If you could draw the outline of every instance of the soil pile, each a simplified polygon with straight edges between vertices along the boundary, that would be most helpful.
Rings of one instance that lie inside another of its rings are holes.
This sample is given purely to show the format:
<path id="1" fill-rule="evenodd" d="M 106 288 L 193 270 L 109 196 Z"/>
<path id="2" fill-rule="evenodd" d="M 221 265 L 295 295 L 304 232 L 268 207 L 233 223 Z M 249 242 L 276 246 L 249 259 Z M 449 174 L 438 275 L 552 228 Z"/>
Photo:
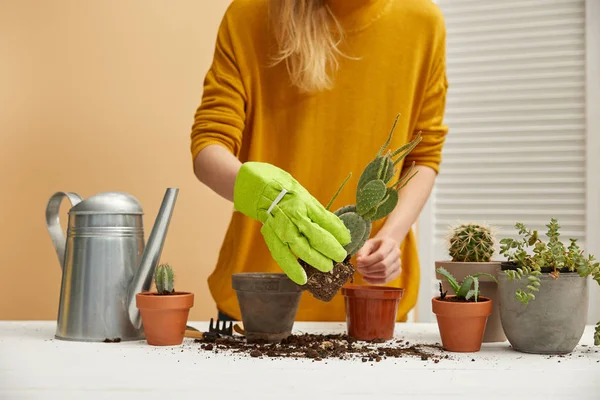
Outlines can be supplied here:
<path id="1" fill-rule="evenodd" d="M 387 341 L 375 340 L 368 342 L 355 340 L 344 334 L 319 335 L 315 334 L 304 334 L 300 335 L 292 335 L 278 344 L 258 343 L 247 344 L 242 336 L 226 337 L 219 338 L 207 336 L 203 339 L 198 339 L 194 341 L 201 344 L 201 349 L 208 351 L 229 351 L 235 354 L 242 354 L 254 357 L 309 359 L 316 361 L 328 359 L 340 359 L 345 360 L 360 359 L 364 362 L 379 362 L 384 359 L 391 358 L 413 357 L 425 361 L 429 360 L 437 363 L 442 358 L 449 358 L 448 355 L 440 355 L 441 347 L 436 345 L 411 344 L 402 340 Z"/>

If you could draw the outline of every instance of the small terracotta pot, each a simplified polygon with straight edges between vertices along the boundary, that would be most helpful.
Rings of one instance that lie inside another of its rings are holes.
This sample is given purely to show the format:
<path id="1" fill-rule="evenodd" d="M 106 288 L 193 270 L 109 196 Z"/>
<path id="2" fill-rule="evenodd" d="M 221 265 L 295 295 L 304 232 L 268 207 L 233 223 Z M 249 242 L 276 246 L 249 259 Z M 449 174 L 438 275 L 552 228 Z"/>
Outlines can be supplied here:
<path id="1" fill-rule="evenodd" d="M 144 331 L 148 344 L 156 346 L 172 346 L 179 345 L 183 342 L 184 334 L 189 314 L 189 310 L 193 307 L 194 299 L 194 294 L 186 292 L 179 292 L 169 295 L 159 295 L 154 292 L 144 292 L 136 295 L 136 304 L 140 311 Z"/>
<path id="2" fill-rule="evenodd" d="M 380 286 L 366 286 L 350 285 L 342 288 L 342 293 L 345 299 L 345 305 L 347 329 L 349 336 L 358 340 L 371 340 L 378 339 L 389 340 L 393 338 L 399 302 L 403 295 L 405 289 Z"/>
<path id="3" fill-rule="evenodd" d="M 481 348 L 485 329 L 488 318 L 492 311 L 492 300 L 486 297 L 480 296 L 477 302 L 464 302 L 442 301 L 439 296 L 432 299 L 432 310 L 436 315 L 443 348 L 448 351 L 457 352 L 478 352 Z M 446 296 L 449 299 L 456 296 Z"/>

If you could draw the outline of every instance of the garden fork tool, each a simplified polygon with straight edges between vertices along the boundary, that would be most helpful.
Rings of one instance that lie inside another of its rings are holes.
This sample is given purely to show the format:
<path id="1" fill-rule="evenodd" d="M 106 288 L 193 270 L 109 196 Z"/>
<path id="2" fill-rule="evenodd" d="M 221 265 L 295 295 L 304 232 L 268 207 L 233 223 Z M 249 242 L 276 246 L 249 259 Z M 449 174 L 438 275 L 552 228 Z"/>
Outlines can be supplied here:
<path id="1" fill-rule="evenodd" d="M 211 318 L 208 332 L 201 332 L 197 329 L 188 325 L 186 326 L 185 337 L 200 339 L 215 339 L 219 337 L 226 336 L 233 336 L 233 323 L 230 321 L 221 320 L 219 319 L 215 322 L 213 318 Z M 240 329 L 235 330 L 239 333 Z"/>
<path id="2" fill-rule="evenodd" d="M 209 333 L 216 334 L 220 336 L 233 336 L 233 324 L 231 321 L 227 321 L 218 319 L 215 325 L 213 318 L 211 318 L 209 328 Z"/>

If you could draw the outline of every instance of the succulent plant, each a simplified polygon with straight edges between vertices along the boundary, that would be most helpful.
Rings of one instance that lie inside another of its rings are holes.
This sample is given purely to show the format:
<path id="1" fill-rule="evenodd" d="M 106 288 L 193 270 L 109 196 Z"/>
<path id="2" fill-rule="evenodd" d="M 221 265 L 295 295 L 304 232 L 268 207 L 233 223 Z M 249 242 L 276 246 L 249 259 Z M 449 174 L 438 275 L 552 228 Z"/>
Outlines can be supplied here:
<path id="1" fill-rule="evenodd" d="M 485 273 L 479 273 L 467 276 L 464 278 L 463 282 L 458 282 L 450 272 L 443 268 L 438 268 L 436 271 L 446 279 L 455 294 L 457 300 L 464 301 L 470 301 L 471 299 L 475 302 L 477 302 L 480 295 L 478 276 L 487 276 L 496 282 L 498 281 L 492 275 Z M 442 291 L 442 286 L 440 282 L 440 298 L 444 300 L 446 293 Z"/>
<path id="2" fill-rule="evenodd" d="M 154 275 L 154 279 L 156 288 L 159 295 L 168 295 L 174 293 L 174 276 L 173 269 L 167 264 L 160 264 L 156 269 Z"/>
<path id="3" fill-rule="evenodd" d="M 395 182 L 390 184 L 393 178 L 398 171 L 396 167 L 419 143 L 422 139 L 420 131 L 412 141 L 393 151 L 389 150 L 385 152 L 391 141 L 395 127 L 399 118 L 399 114 L 395 120 L 386 141 L 382 146 L 375 157 L 365 168 L 360 176 L 356 192 L 356 204 L 342 207 L 334 212 L 342 221 L 351 233 L 351 242 L 345 246 L 349 258 L 353 256 L 364 244 L 371 234 L 372 222 L 383 218 L 390 214 L 396 206 L 398 201 L 398 191 L 405 186 L 415 176 L 417 172 L 412 173 L 414 166 L 414 161 L 408 171 Z M 327 206 L 328 210 L 350 177 L 351 173 L 341 185 Z"/>
<path id="4" fill-rule="evenodd" d="M 495 241 L 490 228 L 484 225 L 468 223 L 459 225 L 453 228 L 448 242 L 449 246 L 448 250 L 453 262 L 489 262 L 494 254 L 495 250 L 494 247 Z"/>
<path id="5" fill-rule="evenodd" d="M 517 300 L 526 305 L 536 299 L 534 292 L 539 292 L 541 285 L 540 277 L 545 270 L 550 270 L 549 275 L 558 280 L 561 272 L 576 272 L 582 277 L 590 276 L 600 285 L 600 263 L 593 254 L 584 255 L 584 251 L 579 246 L 576 239 L 570 239 L 570 243 L 567 247 L 560 239 L 560 226 L 556 218 L 551 218 L 550 223 L 546 225 L 548 229 L 546 235 L 548 242 L 541 241 L 537 230 L 530 230 L 522 223 L 517 222 L 514 227 L 518 230 L 519 239 L 505 238 L 501 240 L 500 254 L 505 255 L 508 261 L 515 264 L 516 268 L 504 271 L 510 281 L 519 280 L 526 276 L 527 282 L 527 291 L 518 289 L 514 295 Z M 595 329 L 594 340 L 594 345 L 600 345 L 600 322 L 598 322 Z M 527 250 L 531 248 L 531 255 Z"/>

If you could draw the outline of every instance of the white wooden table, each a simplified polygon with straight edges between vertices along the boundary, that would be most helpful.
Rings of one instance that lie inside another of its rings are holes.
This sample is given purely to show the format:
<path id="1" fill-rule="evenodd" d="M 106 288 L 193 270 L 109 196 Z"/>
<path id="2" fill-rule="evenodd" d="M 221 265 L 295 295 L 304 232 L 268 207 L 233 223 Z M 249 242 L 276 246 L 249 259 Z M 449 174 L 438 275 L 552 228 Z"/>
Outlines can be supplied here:
<path id="1" fill-rule="evenodd" d="M 445 400 L 450 399 L 545 399 L 600 399 L 600 347 L 592 347 L 593 326 L 587 327 L 581 343 L 571 355 L 563 357 L 522 354 L 512 350 L 508 342 L 497 344 L 484 344 L 481 352 L 466 354 L 450 353 L 450 359 L 443 359 L 438 363 L 411 358 L 385 359 L 378 363 L 334 359 L 317 362 L 306 360 L 258 358 L 199 350 L 199 344 L 188 338 L 179 347 L 150 347 L 145 341 L 112 343 L 67 342 L 54 339 L 55 321 L 0 321 L 0 400 L 33 399 L 192 399 L 196 400 L 251 399 L 397 399 L 401 398 Z M 397 324 L 396 337 L 415 343 L 440 343 L 436 324 Z M 328 333 L 345 333 L 345 325 L 338 323 L 296 323 L 295 332 Z M 207 322 L 189 322 L 197 329 L 207 330 Z"/>

